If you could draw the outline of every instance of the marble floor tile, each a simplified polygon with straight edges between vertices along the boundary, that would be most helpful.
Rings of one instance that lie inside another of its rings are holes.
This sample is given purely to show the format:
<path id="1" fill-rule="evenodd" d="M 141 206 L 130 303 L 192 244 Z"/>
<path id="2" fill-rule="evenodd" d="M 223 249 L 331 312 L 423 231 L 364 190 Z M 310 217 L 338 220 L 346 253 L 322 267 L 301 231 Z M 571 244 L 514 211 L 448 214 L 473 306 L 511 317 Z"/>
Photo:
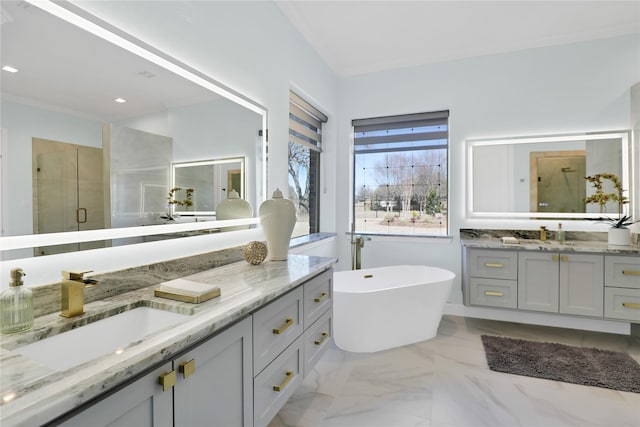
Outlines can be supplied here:
<path id="1" fill-rule="evenodd" d="M 375 353 L 350 353 L 331 347 L 268 427 L 450 427 L 501 426 L 554 427 L 558 426 L 603 427 L 623 426 L 640 427 L 640 394 L 631 393 L 495 372 L 488 369 L 480 335 L 487 334 L 628 352 L 636 360 L 640 361 L 640 340 L 626 336 L 449 316 L 442 318 L 437 337 L 428 341 Z"/>

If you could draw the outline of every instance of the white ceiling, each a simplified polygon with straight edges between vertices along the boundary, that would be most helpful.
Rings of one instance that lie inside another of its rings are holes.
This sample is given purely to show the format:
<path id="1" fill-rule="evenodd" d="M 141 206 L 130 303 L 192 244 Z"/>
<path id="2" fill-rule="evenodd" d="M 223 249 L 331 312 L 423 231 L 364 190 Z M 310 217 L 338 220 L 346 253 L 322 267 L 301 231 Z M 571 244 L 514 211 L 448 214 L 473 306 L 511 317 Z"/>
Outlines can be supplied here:
<path id="1" fill-rule="evenodd" d="M 164 111 L 168 108 L 215 99 L 217 95 L 161 67 L 59 19 L 38 8 L 23 1 L 2 0 L 1 9 L 0 58 L 2 66 L 10 65 L 21 70 L 16 73 L 0 72 L 0 86 L 2 97 L 30 105 L 73 114 L 99 121 L 107 122 Z M 122 105 L 113 101 L 118 97 L 124 97 L 128 101 Z"/>
<path id="2" fill-rule="evenodd" d="M 278 6 L 337 74 L 347 76 L 395 68 L 515 50 L 634 33 L 640 34 L 640 0 L 623 2 L 597 1 L 540 2 L 508 1 L 497 2 L 467 1 L 277 1 Z M 1 0 L 1 62 L 22 69 L 17 74 L 0 73 L 1 96 L 44 106 L 54 106 L 63 111 L 81 112 L 86 116 L 104 121 L 161 111 L 165 108 L 210 99 L 212 93 L 65 23 L 20 0 Z M 117 104 L 112 101 L 117 96 L 128 98 L 127 104 Z"/>
<path id="3" fill-rule="evenodd" d="M 497 53 L 605 38 L 640 32 L 640 0 L 630 1 L 370 1 L 284 1 L 276 0 L 277 4 L 284 14 L 338 76 L 349 76 L 391 69 Z"/>

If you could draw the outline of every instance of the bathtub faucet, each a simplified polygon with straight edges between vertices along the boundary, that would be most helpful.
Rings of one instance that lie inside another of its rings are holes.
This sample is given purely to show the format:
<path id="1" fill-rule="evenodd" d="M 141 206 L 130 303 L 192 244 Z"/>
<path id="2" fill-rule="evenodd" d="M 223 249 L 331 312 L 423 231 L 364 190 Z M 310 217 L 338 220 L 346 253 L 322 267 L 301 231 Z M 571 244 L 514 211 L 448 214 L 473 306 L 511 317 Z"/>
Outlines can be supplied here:
<path id="1" fill-rule="evenodd" d="M 371 238 L 362 236 L 356 236 L 355 239 L 352 239 L 352 269 L 357 270 L 361 269 L 361 248 L 363 248 L 365 240 L 371 240 Z"/>

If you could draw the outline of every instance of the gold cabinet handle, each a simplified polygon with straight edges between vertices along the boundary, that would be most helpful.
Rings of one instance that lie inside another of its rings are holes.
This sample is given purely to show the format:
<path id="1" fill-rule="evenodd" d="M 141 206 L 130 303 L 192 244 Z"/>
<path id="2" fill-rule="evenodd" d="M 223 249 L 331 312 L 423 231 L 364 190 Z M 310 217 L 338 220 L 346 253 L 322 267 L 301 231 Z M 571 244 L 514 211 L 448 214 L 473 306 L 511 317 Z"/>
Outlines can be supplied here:
<path id="1" fill-rule="evenodd" d="M 504 266 L 504 264 L 500 263 L 494 263 L 486 262 L 488 263 L 484 263 L 485 268 L 486 267 L 495 268 L 503 268 Z"/>
<path id="2" fill-rule="evenodd" d="M 329 294 L 328 292 L 322 292 L 319 297 L 314 298 L 314 302 L 319 303 L 328 298 Z"/>
<path id="3" fill-rule="evenodd" d="M 288 383 L 292 380 L 294 376 L 294 372 L 292 371 L 286 371 L 286 377 L 284 381 L 281 384 L 273 386 L 273 390 L 277 392 L 284 390 L 284 389 Z"/>
<path id="4" fill-rule="evenodd" d="M 554 261 L 558 261 L 560 260 L 560 256 L 558 255 L 552 255 L 552 260 Z"/>
<path id="5" fill-rule="evenodd" d="M 561 261 L 564 262 L 568 262 L 569 258 L 567 255 L 562 255 L 560 258 Z"/>
<path id="6" fill-rule="evenodd" d="M 322 338 L 320 340 L 316 340 L 315 339 L 314 344 L 319 346 L 320 345 L 327 339 L 328 335 L 328 333 L 326 332 L 322 332 L 321 334 Z"/>
<path id="7" fill-rule="evenodd" d="M 497 291 L 484 291 L 484 295 L 491 296 L 497 296 L 501 297 L 503 296 L 503 292 Z"/>
<path id="8" fill-rule="evenodd" d="M 277 329 L 274 329 L 272 330 L 273 334 L 281 334 L 293 324 L 293 318 L 287 318 L 284 325 Z"/>
<path id="9" fill-rule="evenodd" d="M 194 373 L 195 373 L 195 359 L 192 359 L 186 362 L 182 362 L 179 366 L 179 370 L 183 375 L 184 379 L 186 379 Z"/>
<path id="10" fill-rule="evenodd" d="M 86 208 L 77 208 L 76 211 L 76 222 L 79 223 L 86 223 L 87 221 L 87 212 Z M 83 219 L 81 222 L 80 217 L 80 213 L 81 211 L 84 215 L 83 214 Z"/>
<path id="11" fill-rule="evenodd" d="M 174 386 L 176 385 L 177 376 L 175 371 L 170 371 L 172 372 L 164 373 L 159 376 L 159 382 L 162 386 L 164 392 L 170 389 Z"/>
<path id="12" fill-rule="evenodd" d="M 640 275 L 640 271 L 630 270 L 623 270 L 622 273 L 624 275 Z"/>
<path id="13" fill-rule="evenodd" d="M 623 307 L 627 308 L 640 309 L 640 303 L 622 303 Z"/>

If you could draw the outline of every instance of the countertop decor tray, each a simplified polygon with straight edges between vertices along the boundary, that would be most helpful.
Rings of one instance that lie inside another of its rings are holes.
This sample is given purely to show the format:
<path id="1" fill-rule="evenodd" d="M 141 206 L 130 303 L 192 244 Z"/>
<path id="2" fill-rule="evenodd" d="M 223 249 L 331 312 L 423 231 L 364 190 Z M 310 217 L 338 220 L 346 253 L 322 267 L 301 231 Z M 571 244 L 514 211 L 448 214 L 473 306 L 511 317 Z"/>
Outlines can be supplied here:
<path id="1" fill-rule="evenodd" d="M 159 297 L 166 298 L 184 302 L 195 303 L 200 303 L 219 296 L 221 295 L 220 288 L 217 286 L 180 279 L 176 279 L 167 282 L 161 283 L 159 288 L 154 290 L 154 296 Z"/>

